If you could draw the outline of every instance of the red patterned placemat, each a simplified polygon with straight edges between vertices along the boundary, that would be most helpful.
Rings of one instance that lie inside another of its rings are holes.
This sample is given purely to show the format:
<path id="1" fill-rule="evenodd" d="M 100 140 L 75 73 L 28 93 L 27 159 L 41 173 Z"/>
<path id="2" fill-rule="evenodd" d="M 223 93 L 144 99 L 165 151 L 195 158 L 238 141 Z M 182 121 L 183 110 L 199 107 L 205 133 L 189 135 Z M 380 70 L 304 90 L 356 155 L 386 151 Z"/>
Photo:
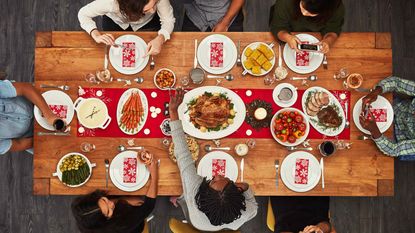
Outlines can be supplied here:
<path id="1" fill-rule="evenodd" d="M 119 129 L 116 118 L 116 112 L 119 98 L 128 89 L 122 88 L 84 88 L 85 93 L 80 97 L 87 98 L 94 97 L 103 100 L 107 105 L 110 117 L 113 119 L 110 124 L 105 130 L 99 129 L 95 129 L 93 130 L 84 128 L 85 132 L 81 133 L 77 132 L 79 137 L 116 137 L 141 138 L 145 137 L 150 138 L 159 138 L 166 137 L 161 133 L 160 125 L 165 118 L 166 118 L 163 113 L 164 107 L 164 103 L 169 101 L 168 91 L 164 91 L 157 89 L 141 89 L 145 94 L 147 96 L 149 108 L 152 106 L 159 108 L 163 111 L 154 118 L 152 118 L 150 111 L 147 120 L 143 128 L 138 134 L 131 136 L 124 133 Z M 266 101 L 272 104 L 274 114 L 275 113 L 282 108 L 275 104 L 272 98 L 273 89 L 231 89 L 240 96 L 245 103 L 249 103 L 257 99 Z M 260 130 L 255 130 L 248 124 L 245 121 L 240 128 L 234 133 L 228 136 L 230 138 L 272 138 L 272 136 L 269 128 L 264 128 Z M 343 107 L 347 99 L 350 100 L 350 92 L 341 90 L 331 91 L 339 100 Z M 311 127 L 308 138 L 313 139 L 320 139 L 325 138 L 325 136 L 316 131 L 313 127 Z M 304 90 L 298 90 L 298 98 L 296 102 L 292 107 L 302 110 L 301 104 L 301 100 Z M 350 129 L 346 129 L 336 137 L 340 139 L 350 139 Z M 346 100 L 341 100 L 339 97 L 341 93 L 346 94 Z M 251 129 L 252 133 L 252 136 L 247 136 L 246 131 Z M 151 132 L 147 135 L 143 134 L 146 128 Z M 349 113 L 348 115 L 350 120 L 350 101 L 348 101 Z M 247 90 L 252 92 L 251 96 L 246 95 Z M 156 98 L 151 97 L 152 92 L 157 94 Z M 97 96 L 98 91 L 102 92 L 102 95 Z M 78 128 L 81 126 L 78 121 Z"/>

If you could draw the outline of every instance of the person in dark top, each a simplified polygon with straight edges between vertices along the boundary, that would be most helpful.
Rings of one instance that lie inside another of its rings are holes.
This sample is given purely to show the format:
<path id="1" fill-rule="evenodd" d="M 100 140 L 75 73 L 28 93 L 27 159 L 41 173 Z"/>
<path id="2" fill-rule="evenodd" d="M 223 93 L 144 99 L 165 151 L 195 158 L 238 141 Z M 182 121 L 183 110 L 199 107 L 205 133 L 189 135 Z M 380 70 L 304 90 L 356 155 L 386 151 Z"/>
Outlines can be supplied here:
<path id="1" fill-rule="evenodd" d="M 270 28 L 271 31 L 276 38 L 284 42 L 288 43 L 291 48 L 297 50 L 297 44 L 302 42 L 297 37 L 291 34 L 291 32 L 320 32 L 324 38 L 319 43 L 322 47 L 322 52 L 325 53 L 329 52 L 330 48 L 335 42 L 340 34 L 344 23 L 345 8 L 341 0 L 276 0 L 276 2 Z"/>
<path id="2" fill-rule="evenodd" d="M 276 196 L 271 198 L 271 203 L 275 219 L 275 224 L 274 233 L 296 233 L 300 232 L 305 233 L 329 233 L 332 231 L 329 216 L 329 197 L 297 197 L 289 196 L 291 197 Z"/>
<path id="3" fill-rule="evenodd" d="M 157 195 L 158 177 L 158 171 L 157 158 L 153 158 L 153 162 L 149 165 L 150 175 L 151 176 L 149 189 L 144 199 L 138 197 L 108 196 L 106 191 L 97 190 L 87 195 L 76 198 L 72 203 L 71 208 L 79 229 L 83 233 L 141 233 L 144 228 L 144 221 L 154 209 Z"/>

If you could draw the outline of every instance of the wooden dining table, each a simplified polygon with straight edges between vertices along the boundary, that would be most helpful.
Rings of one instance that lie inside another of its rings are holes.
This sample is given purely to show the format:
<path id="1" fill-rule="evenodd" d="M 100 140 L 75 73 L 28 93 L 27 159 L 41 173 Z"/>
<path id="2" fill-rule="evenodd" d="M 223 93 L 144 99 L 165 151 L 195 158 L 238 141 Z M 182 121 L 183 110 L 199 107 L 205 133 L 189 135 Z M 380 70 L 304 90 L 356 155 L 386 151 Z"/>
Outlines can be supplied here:
<path id="1" fill-rule="evenodd" d="M 358 136 L 362 135 L 349 115 L 351 132 L 350 139 L 345 141 L 352 143 L 351 149 L 339 150 L 333 155 L 324 159 L 324 167 L 325 189 L 322 188 L 321 181 L 310 191 L 303 193 L 293 192 L 284 185 L 280 177 L 276 175 L 274 160 L 278 159 L 280 163 L 291 152 L 271 138 L 257 138 L 255 146 L 245 158 L 244 179 L 258 196 L 295 195 L 326 196 L 392 196 L 394 192 L 394 159 L 383 155 L 372 140 L 358 140 Z M 35 195 L 74 195 L 85 194 L 97 189 L 105 189 L 105 170 L 104 159 L 113 159 L 118 153 L 118 145 L 127 143 L 128 135 L 123 138 L 107 137 L 77 137 L 77 119 L 74 115 L 69 136 L 37 136 L 36 132 L 47 131 L 35 123 L 33 177 L 33 191 Z M 87 33 L 67 31 L 36 32 L 35 51 L 35 88 L 43 93 L 49 89 L 40 88 L 40 84 L 67 85 L 71 88 L 66 92 L 74 101 L 78 96 L 78 87 L 98 87 L 84 80 L 87 73 L 94 73 L 104 66 L 104 45 L 95 43 Z M 320 78 L 316 81 L 307 83 L 311 86 L 319 86 L 331 90 L 343 90 L 343 80 L 333 80 L 333 74 L 343 68 L 347 68 L 350 72 L 361 74 L 364 78 L 363 87 L 371 88 L 379 81 L 392 74 L 392 59 L 391 38 L 389 33 L 364 33 L 345 32 L 340 36 L 327 55 L 328 69 L 320 67 L 314 73 Z M 195 38 L 200 41 L 212 33 L 188 32 L 174 32 L 170 40 L 165 43 L 160 54 L 155 57 L 156 69 L 151 71 L 149 65 L 137 75 L 125 75 L 118 73 L 110 64 L 109 69 L 114 78 L 127 78 L 144 77 L 144 82 L 140 84 L 134 83 L 128 87 L 119 82 L 103 83 L 99 84 L 99 88 L 154 88 L 153 75 L 158 68 L 168 68 L 174 71 L 177 77 L 187 76 L 193 65 Z M 90 180 L 83 186 L 76 188 L 70 188 L 61 183 L 57 177 L 52 176 L 61 157 L 69 152 L 80 152 L 80 145 L 84 142 L 94 143 L 97 150 L 85 154 L 91 162 L 96 163 Z M 169 157 L 166 149 L 161 142 L 161 138 L 138 138 L 134 140 L 160 158 L 158 195 L 180 195 L 182 191 L 179 169 Z M 276 84 L 265 86 L 263 77 L 242 76 L 243 68 L 236 66 L 230 71 L 236 78 L 231 82 L 223 81 L 220 85 L 227 88 L 244 88 L 273 89 Z M 229 32 L 224 34 L 236 43 L 240 39 L 242 48 L 255 41 L 270 43 L 275 40 L 270 32 Z M 118 189 L 109 181 L 108 193 L 116 195 L 141 195 L 146 193 L 148 185 L 137 191 L 128 193 Z M 236 144 L 246 142 L 244 138 L 222 138 L 221 145 L 233 148 Z M 156 32 L 128 32 L 142 38 L 147 42 L 156 36 Z M 367 93 L 351 90 L 351 111 L 357 101 Z M 313 139 L 309 142 L 314 149 L 311 153 L 320 161 L 321 156 L 316 148 L 323 140 Z M 290 83 L 301 89 L 308 89 L 299 82 L 286 79 L 282 82 Z M 198 140 L 201 148 L 213 142 L 208 140 Z M 232 149 L 230 153 L 239 165 L 241 159 Z M 216 79 L 207 79 L 202 85 L 215 85 Z M 391 126 L 384 134 L 390 138 L 394 134 Z M 112 32 L 115 37 L 122 36 L 125 32 Z M 320 39 L 322 35 L 315 33 L 309 33 Z M 298 75 L 289 70 L 289 77 Z M 199 160 L 206 153 L 201 149 Z M 276 177 L 280 178 L 278 188 L 276 184 Z M 392 101 L 391 95 L 387 94 L 385 97 Z M 191 83 L 190 88 L 198 87 Z M 273 50 L 278 51 L 277 45 Z"/>

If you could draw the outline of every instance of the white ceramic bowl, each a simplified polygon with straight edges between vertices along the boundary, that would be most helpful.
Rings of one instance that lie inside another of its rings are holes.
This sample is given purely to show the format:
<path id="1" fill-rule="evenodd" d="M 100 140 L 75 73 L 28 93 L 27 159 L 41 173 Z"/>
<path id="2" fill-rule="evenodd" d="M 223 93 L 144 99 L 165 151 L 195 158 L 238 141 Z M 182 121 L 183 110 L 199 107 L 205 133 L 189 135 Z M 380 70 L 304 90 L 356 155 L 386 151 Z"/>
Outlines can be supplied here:
<path id="1" fill-rule="evenodd" d="M 175 87 L 174 86 L 176 82 L 176 77 L 175 73 L 171 70 L 166 68 L 161 68 L 163 69 L 159 69 L 155 74 L 153 78 L 155 86 L 159 89 L 162 90 L 166 90 L 170 89 L 166 87 L 163 88 L 158 85 L 156 81 L 156 78 L 158 74 L 162 71 L 167 71 L 172 73 L 173 75 L 173 79 L 174 77 L 173 83 L 171 87 Z"/>
<path id="2" fill-rule="evenodd" d="M 284 146 L 295 146 L 300 144 L 305 141 L 309 133 L 310 127 L 309 122 L 305 114 L 301 111 L 295 108 L 283 108 L 274 114 L 273 118 L 272 116 L 270 127 L 271 133 L 274 139 L 280 144 Z M 298 139 L 297 139 L 295 143 L 283 142 L 277 138 L 277 137 L 274 131 L 274 127 L 276 118 L 278 115 L 279 114 L 287 111 L 294 111 L 300 113 L 300 114 L 303 118 L 303 121 L 306 125 L 306 129 L 304 134 L 305 135 Z"/>

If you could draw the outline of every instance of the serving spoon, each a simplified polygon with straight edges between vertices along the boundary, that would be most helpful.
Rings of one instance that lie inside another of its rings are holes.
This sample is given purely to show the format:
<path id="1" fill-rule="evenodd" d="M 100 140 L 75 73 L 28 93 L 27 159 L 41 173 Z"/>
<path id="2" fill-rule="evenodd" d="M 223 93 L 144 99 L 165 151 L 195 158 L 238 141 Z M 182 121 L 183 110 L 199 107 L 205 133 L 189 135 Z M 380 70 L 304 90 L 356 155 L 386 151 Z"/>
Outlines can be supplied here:
<path id="1" fill-rule="evenodd" d="M 234 76 L 233 75 L 229 73 L 230 74 L 227 74 L 224 76 L 208 75 L 207 74 L 207 78 L 223 78 L 227 80 L 228 81 L 232 81 L 234 80 Z"/>
<path id="2" fill-rule="evenodd" d="M 294 80 L 305 80 L 316 81 L 318 79 L 316 75 L 311 75 L 308 77 L 292 77 L 289 79 Z"/>

